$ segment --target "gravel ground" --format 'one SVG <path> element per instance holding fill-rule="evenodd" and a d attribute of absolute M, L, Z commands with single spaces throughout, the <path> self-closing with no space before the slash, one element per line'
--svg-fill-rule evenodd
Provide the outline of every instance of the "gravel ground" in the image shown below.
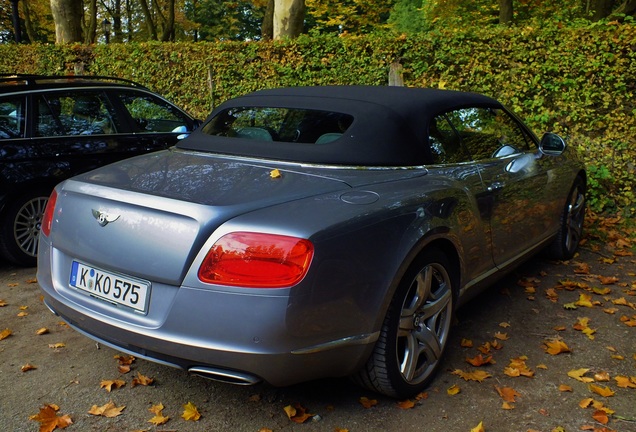
<path fill-rule="evenodd" d="M 185 372 L 138 359 L 132 362 L 130 373 L 119 372 L 118 352 L 98 344 L 67 327 L 43 305 L 33 269 L 23 269 L 0 263 L 0 332 L 8 328 L 13 334 L 0 341 L 0 431 L 38 431 L 40 424 L 31 418 L 49 403 L 59 406 L 58 416 L 68 415 L 73 420 L 67 431 L 353 431 L 470 431 L 481 423 L 485 432 L 568 431 L 636 431 L 636 388 L 619 387 L 616 377 L 630 377 L 636 385 L 636 328 L 627 325 L 636 319 L 636 259 L 630 255 L 616 258 L 604 248 L 597 252 L 585 247 L 572 262 L 550 262 L 538 256 L 459 310 L 442 370 L 419 400 L 411 400 L 412 406 L 360 389 L 346 379 L 328 379 L 285 388 L 274 388 L 265 384 L 249 387 L 231 386 L 188 375 Z M 314 416 L 301 425 L 289 420 L 283 408 L 298 404 Z M 493 363 L 475 367 L 467 363 L 466 358 L 475 358 L 485 343 L 490 343 Z M 124 407 L 119 416 L 109 418 L 88 413 L 93 405 L 100 407 L 111 401 L 117 407 Z M 504 373 L 512 360 L 521 358 L 533 376 L 512 377 Z M 613 411 L 605 425 L 597 408 L 580 406 L 588 397 Z M 546 353 L 546 342 L 560 338 L 571 351 L 553 355 Z M 160 403 L 165 407 L 161 413 L 171 419 L 158 427 L 149 421 L 155 415 L 148 410 Z M 184 405 L 191 401 L 202 415 L 198 421 L 183 420 Z M 460 374 L 477 370 L 486 371 L 490 376 L 481 382 L 463 379 Z M 569 377 L 568 372 L 579 369 L 589 369 L 582 377 L 599 380 L 588 383 Z M 100 386 L 104 380 L 123 380 L 125 385 L 110 392 Z M 155 380 L 151 386 L 132 385 L 138 374 Z M 514 401 L 506 405 L 498 391 L 515 391 Z M 603 396 L 591 390 L 591 385 L 611 389 L 613 396 Z M 591 307 L 586 307 L 581 295 L 591 295 Z M 453 385 L 459 387 L 459 394 L 448 394 Z M 565 280 L 577 282 L 578 286 L 563 286 Z M 366 397 L 373 406 L 365 407 L 362 398 Z M 583 331 L 586 327 L 596 331 L 589 336 Z M 36 335 L 40 328 L 48 328 L 48 333 Z M 21 371 L 28 363 L 36 369 Z M 496 340 L 499 349 L 491 348 Z"/>

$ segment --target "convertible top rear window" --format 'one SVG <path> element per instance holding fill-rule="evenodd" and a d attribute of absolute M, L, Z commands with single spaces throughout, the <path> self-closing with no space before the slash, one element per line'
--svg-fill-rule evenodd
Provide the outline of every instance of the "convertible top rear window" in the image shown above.
<path fill-rule="evenodd" d="M 266 141 L 312 144 L 324 144 L 334 141 L 342 136 L 353 123 L 353 116 L 336 112 L 295 108 L 273 107 L 232 107 L 219 112 L 203 127 L 202 132 L 209 135 Z"/>

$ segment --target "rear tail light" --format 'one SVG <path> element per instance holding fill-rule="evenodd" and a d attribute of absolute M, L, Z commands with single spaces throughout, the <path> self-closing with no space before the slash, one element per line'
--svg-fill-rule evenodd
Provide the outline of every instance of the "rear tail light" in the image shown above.
<path fill-rule="evenodd" d="M 198 273 L 199 279 L 204 282 L 223 285 L 253 288 L 281 288 L 293 286 L 302 280 L 309 268 L 313 255 L 313 246 L 311 242 L 305 239 L 272 234 L 245 232 L 236 232 L 228 234 L 217 240 L 208 253 L 201 266 Z"/>
<path fill-rule="evenodd" d="M 41 231 L 44 235 L 48 237 L 50 235 L 53 219 L 54 212 L 57 198 L 57 193 L 54 189 L 48 200 L 43 216 L 41 227 Z"/>

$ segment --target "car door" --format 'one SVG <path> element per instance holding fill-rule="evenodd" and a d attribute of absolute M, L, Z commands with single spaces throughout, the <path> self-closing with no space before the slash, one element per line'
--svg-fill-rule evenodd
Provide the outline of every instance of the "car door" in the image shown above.
<path fill-rule="evenodd" d="M 132 138 L 127 146 L 134 146 L 137 150 L 147 152 L 165 149 L 175 144 L 190 133 L 195 127 L 195 121 L 187 114 L 169 102 L 148 92 L 132 89 L 118 89 L 109 92 L 109 98 L 132 134 Z"/>
<path fill-rule="evenodd" d="M 460 137 L 462 147 L 479 167 L 484 189 L 482 199 L 486 204 L 483 208 L 483 213 L 490 221 L 493 257 L 495 264 L 501 267 L 517 259 L 549 236 L 553 234 L 552 225 L 556 219 L 551 203 L 552 186 L 548 174 L 551 162 L 538 151 L 536 140 L 524 126 L 502 107 L 473 107 L 453 111 L 446 115 Z"/>
<path fill-rule="evenodd" d="M 77 89 L 71 90 L 43 92 L 31 96 L 35 114 L 32 129 L 32 139 L 42 163 L 41 174 L 48 179 L 54 177 L 62 179 L 136 154 L 120 144 L 122 137 L 129 133 L 104 94 L 101 90 Z"/>
<path fill-rule="evenodd" d="M 0 211 L 2 206 L 4 198 L 12 192 L 16 183 L 23 181 L 23 177 L 28 174 L 31 170 L 29 165 L 34 153 L 33 145 L 26 137 L 26 97 L 22 96 L 11 95 L 0 98 Z"/>
<path fill-rule="evenodd" d="M 467 280 L 479 280 L 486 274 L 491 273 L 495 265 L 493 259 L 491 230 L 490 223 L 492 204 L 492 195 L 486 189 L 482 180 L 482 174 L 478 163 L 474 163 L 471 156 L 462 145 L 459 135 L 451 123 L 452 113 L 438 115 L 429 122 L 428 141 L 431 154 L 432 164 L 429 168 L 429 173 L 426 177 L 428 181 L 439 175 L 448 180 L 464 193 L 468 195 L 468 202 L 472 202 L 469 208 L 458 209 L 460 236 L 465 256 L 466 264 L 465 269 L 471 273 L 466 275 Z"/>

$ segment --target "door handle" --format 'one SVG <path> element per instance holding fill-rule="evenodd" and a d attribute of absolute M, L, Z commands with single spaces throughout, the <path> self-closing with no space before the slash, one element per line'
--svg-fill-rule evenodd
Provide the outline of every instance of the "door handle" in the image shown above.
<path fill-rule="evenodd" d="M 503 189 L 505 185 L 501 182 L 494 182 L 487 187 L 488 192 L 492 192 L 491 193 L 499 191 Z"/>

